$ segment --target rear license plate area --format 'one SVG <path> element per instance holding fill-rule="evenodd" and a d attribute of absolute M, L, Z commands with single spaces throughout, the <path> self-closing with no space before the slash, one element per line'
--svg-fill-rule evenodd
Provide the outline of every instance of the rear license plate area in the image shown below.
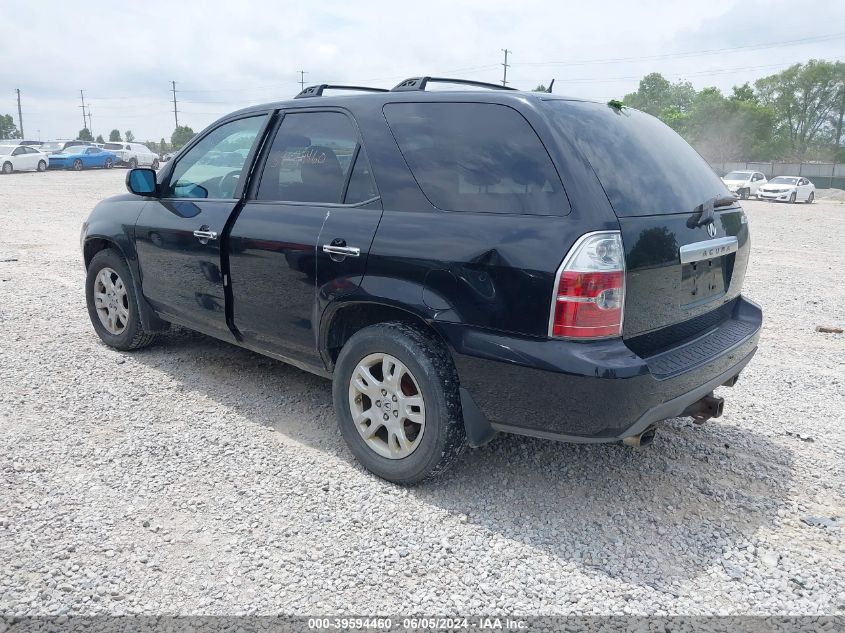
<path fill-rule="evenodd" d="M 686 308 L 693 307 L 716 299 L 726 294 L 726 257 L 725 256 L 688 263 L 682 265 L 681 292 L 681 307 Z"/>

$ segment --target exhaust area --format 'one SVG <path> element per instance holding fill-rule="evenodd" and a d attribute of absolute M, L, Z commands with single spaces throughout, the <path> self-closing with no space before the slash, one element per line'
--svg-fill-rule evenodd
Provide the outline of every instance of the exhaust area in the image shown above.
<path fill-rule="evenodd" d="M 645 430 L 641 434 L 627 437 L 622 439 L 622 443 L 628 446 L 635 447 L 644 447 L 650 445 L 653 441 L 656 434 L 656 427 L 652 425 Z"/>

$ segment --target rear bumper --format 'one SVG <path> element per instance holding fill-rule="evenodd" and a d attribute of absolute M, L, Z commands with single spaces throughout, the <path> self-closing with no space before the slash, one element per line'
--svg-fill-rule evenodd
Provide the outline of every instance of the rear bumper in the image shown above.
<path fill-rule="evenodd" d="M 686 408 L 741 372 L 756 352 L 762 321 L 762 312 L 756 304 L 740 297 L 724 320 L 691 338 L 646 358 L 638 356 L 620 339 L 588 343 L 516 338 L 451 324 L 437 324 L 452 347 L 464 397 L 468 398 L 495 430 L 575 442 L 607 442 L 638 434 L 654 422 L 681 415 Z"/>

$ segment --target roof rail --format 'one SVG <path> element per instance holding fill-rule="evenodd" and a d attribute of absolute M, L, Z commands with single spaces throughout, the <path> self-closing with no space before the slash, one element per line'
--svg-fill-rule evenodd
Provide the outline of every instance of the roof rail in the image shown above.
<path fill-rule="evenodd" d="M 448 78 L 424 76 L 411 78 L 404 80 L 395 86 L 391 91 L 421 91 L 425 90 L 428 83 L 441 83 L 467 85 L 492 89 L 509 90 L 517 90 L 513 88 L 497 84 L 464 79 Z"/>
<path fill-rule="evenodd" d="M 323 91 L 326 89 L 351 90 L 359 91 L 380 92 L 388 92 L 389 90 L 382 88 L 367 87 L 363 86 L 342 85 L 320 84 L 304 88 L 300 93 L 296 95 L 295 99 L 304 98 L 317 97 L 322 96 Z"/>

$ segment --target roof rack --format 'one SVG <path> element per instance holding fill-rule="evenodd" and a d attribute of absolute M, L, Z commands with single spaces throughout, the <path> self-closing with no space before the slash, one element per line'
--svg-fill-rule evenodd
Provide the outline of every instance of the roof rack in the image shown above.
<path fill-rule="evenodd" d="M 404 80 L 395 86 L 391 91 L 421 91 L 425 90 L 428 83 L 441 83 L 467 85 L 492 89 L 509 90 L 515 90 L 517 89 L 497 84 L 463 79 L 424 76 L 411 78 Z"/>
<path fill-rule="evenodd" d="M 322 96 L 323 91 L 327 89 L 350 90 L 376 92 L 388 92 L 389 90 L 382 88 L 367 87 L 363 86 L 342 85 L 320 84 L 304 88 L 300 93 L 296 95 L 295 99 L 303 98 L 318 97 Z"/>

